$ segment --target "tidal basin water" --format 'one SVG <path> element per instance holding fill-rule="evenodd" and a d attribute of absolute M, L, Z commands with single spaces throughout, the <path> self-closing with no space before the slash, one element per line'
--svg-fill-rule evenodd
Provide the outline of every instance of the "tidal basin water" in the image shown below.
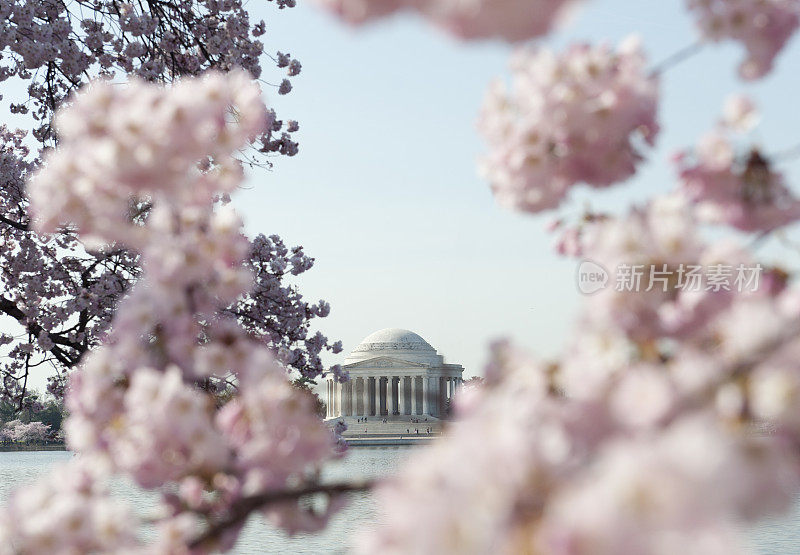
<path fill-rule="evenodd" d="M 369 493 L 352 494 L 349 505 L 337 515 L 323 533 L 290 538 L 257 517 L 251 518 L 233 552 L 238 554 L 285 553 L 332 554 L 346 552 L 354 534 L 365 526 L 374 525 L 375 505 Z M 346 458 L 331 465 L 326 471 L 325 478 L 331 481 L 382 476 L 395 470 L 414 448 L 398 447 L 394 448 L 355 448 L 350 450 Z M 0 504 L 4 502 L 13 489 L 30 482 L 53 465 L 70 459 L 73 455 L 69 452 L 42 451 L 38 452 L 0 452 Z M 800 496 L 791 514 L 784 518 L 765 521 L 747 532 L 754 553 L 768 555 L 794 555 L 800 552 Z M 144 514 L 153 507 L 154 497 L 141 494 L 126 484 L 116 484 L 114 492 L 134 506 L 137 511 Z"/>

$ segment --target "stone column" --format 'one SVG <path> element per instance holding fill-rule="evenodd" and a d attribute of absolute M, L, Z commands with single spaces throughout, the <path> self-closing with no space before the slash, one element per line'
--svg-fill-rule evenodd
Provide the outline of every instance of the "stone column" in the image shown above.
<path fill-rule="evenodd" d="M 401 375 L 398 379 L 398 414 L 402 416 L 406 415 L 406 406 L 405 385 L 406 377 Z"/>
<path fill-rule="evenodd" d="M 444 377 L 440 376 L 436 380 L 436 416 L 441 417 L 444 412 Z"/>
<path fill-rule="evenodd" d="M 417 390 L 418 392 L 417 383 L 417 377 L 412 375 L 410 380 L 411 384 L 410 390 L 411 398 L 411 415 L 416 416 L 417 414 L 417 404 L 418 406 L 417 397 Z"/>
<path fill-rule="evenodd" d="M 429 404 L 429 400 L 430 386 L 428 377 L 424 376 L 422 378 L 423 394 L 422 399 L 423 397 L 423 415 L 428 415 L 430 409 Z"/>
<path fill-rule="evenodd" d="M 440 403 L 440 414 L 444 415 L 447 404 L 448 396 L 448 389 L 449 385 L 447 377 L 443 377 L 440 381 L 441 388 Z"/>
<path fill-rule="evenodd" d="M 374 405 L 373 410 L 374 408 L 373 414 L 376 416 L 380 414 L 380 390 L 379 377 L 373 377 L 372 380 L 374 388 L 373 390 L 374 398 Z"/>
<path fill-rule="evenodd" d="M 435 386 L 436 390 L 435 394 L 435 398 L 436 416 L 441 418 L 442 412 L 442 407 L 443 403 L 442 398 L 443 389 L 442 384 L 442 377 L 436 377 L 435 380 Z"/>
<path fill-rule="evenodd" d="M 352 401 L 353 411 L 352 416 L 360 416 L 361 411 L 360 407 L 361 397 L 359 390 L 359 386 L 361 383 L 361 378 L 350 377 L 353 383 L 352 396 Z"/>
<path fill-rule="evenodd" d="M 375 385 L 375 416 L 381 416 L 381 405 L 382 401 L 381 396 L 382 398 L 381 391 L 381 377 L 377 375 L 374 379 Z"/>
<path fill-rule="evenodd" d="M 345 401 L 345 416 L 353 416 L 354 412 L 354 402 L 353 404 L 354 397 L 353 392 L 354 386 L 354 380 L 350 379 L 346 384 L 345 393 L 346 398 Z"/>
<path fill-rule="evenodd" d="M 381 416 L 385 416 L 389 414 L 389 379 L 385 376 L 381 376 L 381 396 L 383 401 L 383 405 L 381 408 Z"/>
<path fill-rule="evenodd" d="M 359 412 L 359 416 L 364 416 L 368 415 L 369 411 L 368 381 L 368 378 L 363 377 L 359 378 L 362 384 L 362 388 L 359 395 L 360 397 L 361 411 Z"/>
<path fill-rule="evenodd" d="M 388 378 L 382 376 L 380 380 L 381 384 L 381 396 L 382 400 L 381 415 L 384 416 L 388 414 L 389 395 L 387 390 L 387 386 Z"/>
<path fill-rule="evenodd" d="M 442 388 L 441 401 L 441 414 L 444 415 L 447 404 L 448 394 L 448 378 L 444 377 L 441 381 Z"/>
<path fill-rule="evenodd" d="M 432 380 L 434 381 L 433 388 L 433 398 L 434 400 L 433 405 L 435 412 L 434 416 L 441 417 L 441 407 L 442 403 L 441 396 L 442 391 L 441 384 L 441 377 L 437 377 Z"/>
<path fill-rule="evenodd" d="M 393 416 L 394 397 L 393 384 L 393 376 L 386 376 L 386 388 L 387 386 L 386 395 L 386 416 Z"/>
<path fill-rule="evenodd" d="M 330 418 L 331 414 L 331 400 L 332 398 L 331 393 L 331 389 L 330 384 L 331 380 L 326 380 L 326 418 Z"/>
<path fill-rule="evenodd" d="M 394 376 L 388 376 L 387 379 L 387 415 L 392 416 L 395 414 L 394 409 L 396 402 L 396 397 L 394 387 Z"/>

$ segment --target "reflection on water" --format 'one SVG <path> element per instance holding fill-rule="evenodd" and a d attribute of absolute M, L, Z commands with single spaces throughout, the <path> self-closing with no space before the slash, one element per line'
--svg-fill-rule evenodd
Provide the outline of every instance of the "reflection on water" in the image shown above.
<path fill-rule="evenodd" d="M 251 518 L 244 530 L 234 552 L 238 554 L 289 553 L 305 554 L 345 553 L 354 533 L 366 526 L 374 523 L 374 503 L 369 493 L 357 493 L 352 495 L 350 504 L 337 515 L 323 533 L 312 535 L 301 535 L 291 538 L 258 518 Z M 410 448 L 404 447 L 352 448 L 346 458 L 329 465 L 325 473 L 326 479 L 330 481 L 376 477 L 387 474 L 397 468 L 408 454 Z M 33 480 L 52 465 L 70 459 L 73 454 L 66 452 L 43 451 L 39 452 L 0 452 L 0 503 L 4 501 L 13 489 Z M 766 555 L 793 555 L 800 552 L 800 498 L 789 517 L 768 520 L 758 525 L 749 535 L 756 552 Z M 127 501 L 143 514 L 151 513 L 157 497 L 144 494 L 127 484 L 115 484 L 114 493 Z"/>

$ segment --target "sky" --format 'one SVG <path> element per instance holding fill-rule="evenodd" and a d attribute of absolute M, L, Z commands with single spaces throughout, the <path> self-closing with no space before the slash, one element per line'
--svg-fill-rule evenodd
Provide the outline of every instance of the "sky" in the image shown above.
<path fill-rule="evenodd" d="M 497 207 L 487 184 L 476 173 L 476 161 L 485 148 L 474 124 L 489 81 L 506 76 L 510 46 L 500 42 L 464 43 L 449 37 L 414 16 L 404 14 L 364 28 L 350 29 L 305 0 L 297 8 L 281 10 L 264 0 L 248 4 L 253 20 L 267 20 L 266 50 L 289 52 L 304 65 L 290 95 L 278 96 L 276 87 L 265 87 L 265 99 L 283 118 L 299 120 L 300 153 L 292 158 L 275 158 L 273 170 L 250 170 L 245 189 L 234 196 L 234 204 L 244 216 L 248 234 L 280 234 L 289 245 L 303 245 L 317 265 L 294 281 L 309 300 L 325 299 L 333 306 L 329 317 L 317 320 L 315 329 L 343 342 L 344 353 L 324 359 L 327 364 L 339 363 L 370 332 L 389 327 L 409 328 L 422 336 L 450 362 L 464 365 L 466 376 L 481 375 L 491 340 L 506 336 L 542 357 L 555 357 L 564 348 L 582 301 L 575 284 L 577 261 L 557 257 L 545 225 L 557 216 L 580 214 L 586 206 L 619 212 L 655 193 L 671 191 L 676 177 L 668 161 L 671 154 L 695 143 L 697 138 L 715 124 L 726 95 L 740 91 L 753 95 L 765 117 L 754 138 L 768 152 L 781 151 L 800 142 L 800 113 L 795 106 L 800 83 L 800 41 L 793 41 L 783 53 L 772 76 L 751 85 L 740 82 L 735 71 L 743 53 L 737 45 L 713 45 L 663 74 L 659 120 L 663 128 L 656 145 L 634 179 L 600 193 L 579 187 L 560 211 L 531 216 Z M 653 66 L 697 40 L 692 24 L 680 1 L 648 0 L 588 0 L 543 44 L 557 50 L 574 41 L 619 41 L 633 33 L 640 34 Z M 794 268 L 798 261 L 767 245 L 765 255 Z M 800 178 L 798 161 L 782 165 L 792 182 Z M 263 78 L 279 84 L 282 70 L 266 67 Z M 44 376 L 36 376 L 34 386 L 43 387 Z"/>
<path fill-rule="evenodd" d="M 244 215 L 248 233 L 278 233 L 290 244 L 302 244 L 317 265 L 296 281 L 309 299 L 324 298 L 332 304 L 332 315 L 316 324 L 328 336 L 343 341 L 345 353 L 325 360 L 336 364 L 369 333 L 388 326 L 415 330 L 451 362 L 463 364 L 466 376 L 481 375 L 491 340 L 507 336 L 542 357 L 556 356 L 564 347 L 582 300 L 575 286 L 577 262 L 556 256 L 546 226 L 558 213 L 533 216 L 514 213 L 495 205 L 487 184 L 477 175 L 475 161 L 485 148 L 474 126 L 485 90 L 492 79 L 505 76 L 510 47 L 500 42 L 464 43 L 448 37 L 415 16 L 399 16 L 358 30 L 342 24 L 305 1 L 292 10 L 250 4 L 251 17 L 267 19 L 266 50 L 291 52 L 304 66 L 291 94 L 279 97 L 274 89 L 264 88 L 267 101 L 283 117 L 300 121 L 300 151 L 297 157 L 276 159 L 273 171 L 255 170 L 233 202 Z M 774 76 L 752 85 L 739 82 L 735 70 L 742 56 L 738 46 L 709 46 L 693 58 L 670 69 L 662 76 L 661 133 L 656 147 L 634 179 L 602 193 L 579 188 L 558 215 L 579 215 L 586 206 L 619 211 L 657 192 L 668 192 L 676 185 L 669 155 L 692 144 L 717 121 L 724 98 L 735 91 L 751 94 L 762 107 L 764 121 L 755 137 L 767 152 L 780 151 L 799 142 L 800 117 L 795 100 L 800 83 L 800 44 L 796 41 L 780 56 Z M 653 65 L 697 40 L 682 3 L 659 0 L 598 0 L 585 3 L 545 44 L 557 50 L 574 41 L 618 41 L 632 33 L 640 34 Z M 268 68 L 264 76 L 278 82 L 281 76 Z M 783 166 L 796 179 L 797 163 Z"/>

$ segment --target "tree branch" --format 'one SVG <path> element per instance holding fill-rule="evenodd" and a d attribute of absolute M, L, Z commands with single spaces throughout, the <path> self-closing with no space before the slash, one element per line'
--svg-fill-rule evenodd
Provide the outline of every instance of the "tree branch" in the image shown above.
<path fill-rule="evenodd" d="M 313 484 L 300 488 L 275 491 L 242 498 L 239 502 L 233 505 L 230 510 L 223 518 L 211 523 L 208 528 L 189 543 L 189 548 L 194 549 L 218 537 L 227 530 L 242 523 L 253 512 L 271 504 L 295 500 L 308 495 L 319 494 L 325 494 L 329 496 L 353 492 L 366 491 L 374 487 L 375 481 L 368 480 L 359 482 L 330 484 Z"/>
<path fill-rule="evenodd" d="M 21 231 L 29 231 L 29 225 L 26 223 L 18 222 L 10 219 L 0 214 L 0 222 L 4 223 Z"/>

